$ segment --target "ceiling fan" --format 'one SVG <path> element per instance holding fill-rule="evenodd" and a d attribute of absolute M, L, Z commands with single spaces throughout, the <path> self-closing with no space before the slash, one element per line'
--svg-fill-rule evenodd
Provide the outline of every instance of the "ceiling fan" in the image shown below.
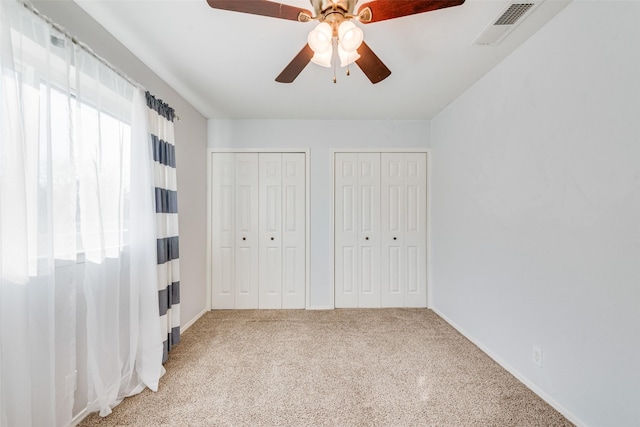
<path fill-rule="evenodd" d="M 355 62 L 373 84 L 380 82 L 392 73 L 363 40 L 363 31 L 352 22 L 356 21 L 365 24 L 461 5 L 466 0 L 373 0 L 363 4 L 354 12 L 357 0 L 310 0 L 314 12 L 302 8 L 267 0 L 206 0 L 211 8 L 259 15 L 301 22 L 319 21 L 318 25 L 309 33 L 308 42 L 303 48 L 275 79 L 278 83 L 292 83 L 310 61 L 329 68 L 339 59 L 342 67 Z M 334 84 L 336 80 L 334 72 Z"/>

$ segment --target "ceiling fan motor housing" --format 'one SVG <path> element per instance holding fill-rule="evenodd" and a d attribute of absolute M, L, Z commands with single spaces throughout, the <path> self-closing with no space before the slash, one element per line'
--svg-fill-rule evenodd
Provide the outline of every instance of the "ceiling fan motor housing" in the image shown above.
<path fill-rule="evenodd" d="M 319 17 L 324 14 L 328 10 L 336 7 L 341 9 L 349 14 L 353 14 L 357 0 L 310 0 L 316 16 Z"/>

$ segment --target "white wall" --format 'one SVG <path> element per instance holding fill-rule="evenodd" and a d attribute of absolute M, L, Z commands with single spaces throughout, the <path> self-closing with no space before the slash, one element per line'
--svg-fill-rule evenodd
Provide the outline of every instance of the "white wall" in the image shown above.
<path fill-rule="evenodd" d="M 528 384 L 580 424 L 595 426 L 640 426 L 640 1 L 575 1 L 432 121 L 432 307 Z M 543 368 L 532 364 L 532 345 L 543 348 Z"/>
<path fill-rule="evenodd" d="M 331 238 L 332 180 L 331 149 L 350 148 L 429 148 L 430 128 L 430 121 L 350 121 L 332 120 L 328 121 L 314 120 L 223 120 L 213 119 L 208 121 L 208 147 L 213 148 L 310 148 L 310 225 L 310 308 L 332 308 L 331 287 L 333 283 L 331 275 L 331 263 L 333 251 Z"/>

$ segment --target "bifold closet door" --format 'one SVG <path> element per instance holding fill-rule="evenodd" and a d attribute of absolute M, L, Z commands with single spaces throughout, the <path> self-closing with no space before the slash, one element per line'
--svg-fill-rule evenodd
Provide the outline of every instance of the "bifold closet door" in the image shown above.
<path fill-rule="evenodd" d="M 305 308 L 305 265 L 306 259 L 305 234 L 305 162 L 304 153 L 260 153 L 259 164 L 259 211 L 260 248 L 259 257 L 259 287 L 260 291 L 259 308 L 271 309 L 288 308 Z"/>
<path fill-rule="evenodd" d="M 257 268 L 259 259 L 259 243 L 260 239 L 259 226 L 258 174 L 259 158 L 258 153 L 235 153 L 235 160 L 235 252 L 235 308 L 240 309 L 258 308 L 259 294 L 259 273 Z"/>
<path fill-rule="evenodd" d="M 427 307 L 426 288 L 426 153 L 381 153 L 381 160 L 381 278 L 381 295 L 384 307 Z"/>
<path fill-rule="evenodd" d="M 335 304 L 337 308 L 348 307 L 380 307 L 380 247 L 379 243 L 380 211 L 380 153 L 335 153 L 335 186 L 334 190 L 335 204 L 334 234 L 335 244 L 334 264 L 335 270 Z"/>
<path fill-rule="evenodd" d="M 211 169 L 212 255 L 212 305 L 213 309 L 270 308 L 305 308 L 306 252 L 306 214 L 305 153 L 213 153 Z"/>
<path fill-rule="evenodd" d="M 336 153 L 334 168 L 334 260 L 335 304 L 336 308 L 351 307 L 426 307 L 426 153 Z"/>
<path fill-rule="evenodd" d="M 256 308 L 258 304 L 258 269 L 256 268 L 258 260 L 258 186 L 258 155 L 254 153 L 215 153 L 212 158 L 212 278 L 213 308 L 221 309 L 244 308 Z"/>

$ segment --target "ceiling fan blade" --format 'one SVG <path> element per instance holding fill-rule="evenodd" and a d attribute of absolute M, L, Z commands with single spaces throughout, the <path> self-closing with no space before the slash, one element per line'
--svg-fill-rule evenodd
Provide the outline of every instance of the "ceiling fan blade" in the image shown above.
<path fill-rule="evenodd" d="M 389 76 L 391 72 L 386 66 L 370 48 L 364 41 L 357 50 L 360 55 L 359 59 L 355 61 L 356 63 L 373 84 L 375 84 L 383 80 Z"/>
<path fill-rule="evenodd" d="M 266 0 L 206 0 L 211 8 L 246 13 L 297 21 L 306 22 L 311 18 L 312 12 L 305 9 Z"/>
<path fill-rule="evenodd" d="M 275 79 L 277 82 L 284 83 L 289 83 L 293 82 L 310 61 L 314 54 L 313 51 L 307 43 L 303 48 Z"/>
<path fill-rule="evenodd" d="M 400 1 L 396 0 L 376 0 L 362 4 L 357 11 L 361 22 L 366 24 L 416 14 L 427 12 L 450 7 L 457 6 L 463 4 L 465 0 L 404 0 Z"/>

